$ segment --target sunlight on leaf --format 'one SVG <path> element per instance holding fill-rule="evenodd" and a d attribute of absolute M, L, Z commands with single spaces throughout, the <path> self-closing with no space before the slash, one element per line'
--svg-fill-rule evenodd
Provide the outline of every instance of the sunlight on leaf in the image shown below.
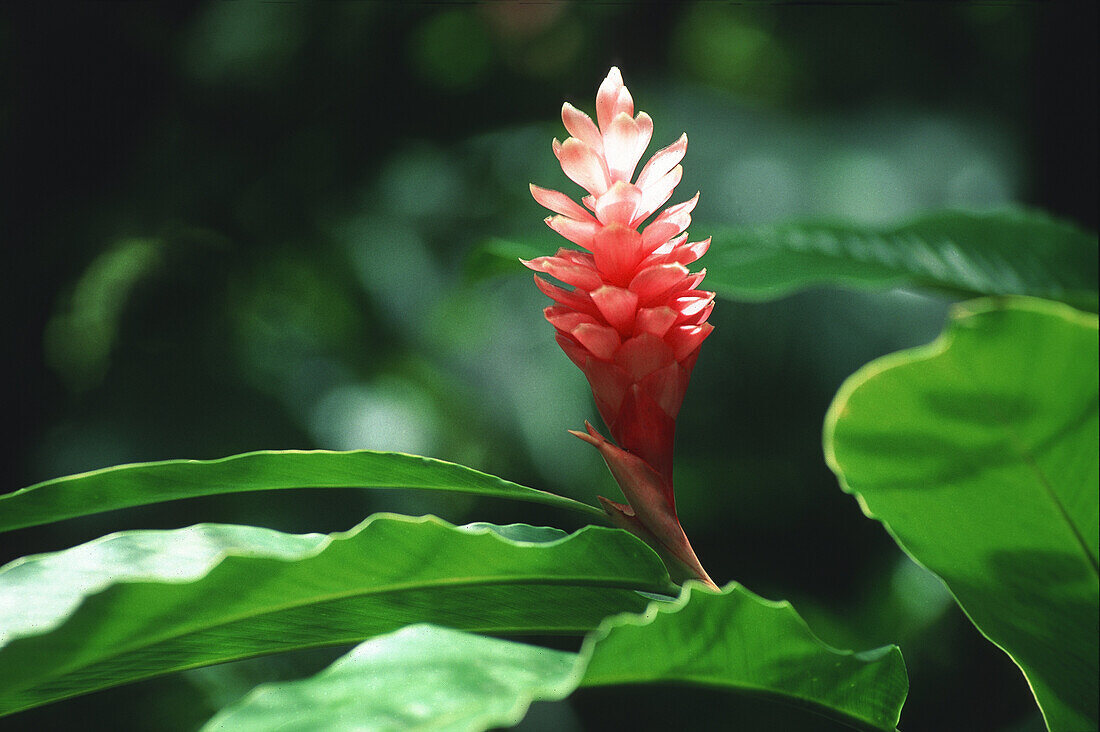
<path fill-rule="evenodd" d="M 423 625 L 408 627 L 390 635 L 365 642 L 316 676 L 293 682 L 263 685 L 210 721 L 204 730 L 268 729 L 286 724 L 303 729 L 350 729 L 402 728 L 478 730 L 518 723 L 532 700 L 562 700 L 579 687 L 615 684 L 688 683 L 773 699 L 810 709 L 857 729 L 894 730 L 906 694 L 907 678 L 899 650 L 892 646 L 861 653 L 833 650 L 817 639 L 788 603 L 766 601 L 734 583 L 717 595 L 692 582 L 675 602 L 654 601 L 643 615 L 627 614 L 610 618 L 587 639 L 579 655 Z"/>
<path fill-rule="evenodd" d="M 628 683 L 687 682 L 780 699 L 860 728 L 892 730 L 896 727 L 909 685 L 899 648 L 888 646 L 860 653 L 833 649 L 818 639 L 789 603 L 765 600 L 734 583 L 716 595 L 691 582 L 674 603 L 654 602 L 643 616 L 624 615 L 607 621 L 588 640 L 581 654 L 589 657 L 582 685 L 597 686 Z"/>
<path fill-rule="evenodd" d="M 930 345 L 884 357 L 862 368 L 841 388 L 825 420 L 825 453 L 843 488 L 856 496 L 867 515 L 883 522 L 900 546 L 918 562 L 940 576 L 979 630 L 1012 657 L 1025 674 L 1052 731 L 1094 728 L 1097 721 L 1098 594 L 1098 415 L 1097 318 L 1054 303 L 1029 299 L 975 301 L 958 306 L 945 333 Z"/>
<path fill-rule="evenodd" d="M 122 532 L 62 552 L 27 557 L 0 568 L 0 661 L 0 715 L 49 702 L 174 671 L 289 650 L 355 642 L 420 621 L 489 633 L 584 633 L 611 614 L 644 609 L 648 601 L 638 591 L 665 593 L 673 588 L 657 555 L 625 531 L 589 526 L 571 535 L 541 527 L 476 525 L 457 528 L 436 518 L 376 514 L 351 531 L 327 535 L 290 535 L 254 526 L 201 525 L 179 530 Z"/>
<path fill-rule="evenodd" d="M 461 632 L 429 625 L 412 625 L 391 634 L 367 641 L 309 680 L 263 685 L 209 721 L 203 731 L 266 730 L 277 728 L 340 730 L 395 729 L 478 730 L 515 725 L 524 717 L 532 700 L 564 699 L 575 687 L 575 654 Z"/>

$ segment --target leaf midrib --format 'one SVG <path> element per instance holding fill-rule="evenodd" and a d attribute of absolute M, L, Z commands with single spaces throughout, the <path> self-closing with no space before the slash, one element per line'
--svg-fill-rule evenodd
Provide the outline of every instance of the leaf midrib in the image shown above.
<path fill-rule="evenodd" d="M 1017 434 L 1010 426 L 1005 426 L 1006 430 L 1012 439 L 1013 446 L 1019 454 L 1020 461 L 1030 469 L 1047 497 L 1053 504 L 1073 536 L 1078 546 L 1088 561 L 1094 576 L 1100 581 L 1100 566 L 1096 557 L 1091 551 L 1086 540 L 1072 519 L 1067 509 L 1038 463 L 1036 458 Z"/>
<path fill-rule="evenodd" d="M 240 613 L 209 624 L 184 626 L 172 632 L 154 636 L 145 642 L 121 647 L 116 652 L 98 656 L 90 663 L 60 667 L 59 673 L 45 675 L 36 680 L 36 685 L 44 679 L 59 678 L 71 672 L 155 646 L 161 643 L 244 621 L 251 620 L 309 606 L 355 598 L 422 590 L 463 587 L 500 586 L 505 585 L 605 587 L 609 589 L 659 592 L 668 588 L 654 584 L 640 584 L 615 578 L 585 578 L 577 576 L 550 578 L 533 576 L 487 576 L 474 581 L 467 578 L 450 578 L 423 583 L 398 583 L 375 589 L 330 593 L 305 600 L 267 607 L 259 612 Z M 148 676 L 162 675 L 178 669 L 154 672 Z M 39 635 L 16 638 L 10 642 L 45 636 Z M 45 635 L 61 631 L 64 627 L 63 623 Z M 34 689 L 34 685 L 22 687 L 24 691 Z M 281 648 L 279 652 L 293 649 Z"/>
<path fill-rule="evenodd" d="M 1048 438 L 1032 446 L 1016 430 L 1010 417 L 1000 405 L 999 401 L 987 396 L 986 403 L 997 417 L 994 427 L 999 428 L 1008 438 L 1007 442 L 1015 453 L 1015 459 L 1031 472 L 1040 486 L 1041 492 L 1053 505 L 1063 524 L 1067 528 L 1092 571 L 1095 579 L 1100 580 L 1100 567 L 1083 537 L 1070 517 L 1067 510 L 1038 464 L 1035 452 L 1050 449 L 1056 439 L 1074 431 L 1100 408 L 1100 402 L 1094 401 L 1073 417 L 1063 420 Z M 973 391 L 982 394 L 982 385 L 978 383 L 972 370 L 957 369 L 951 369 L 961 375 Z M 957 336 L 946 339 L 937 357 L 944 357 Z M 954 319 L 954 327 L 961 327 L 961 320 L 975 316 L 971 314 Z M 980 465 L 975 472 L 982 472 Z"/>

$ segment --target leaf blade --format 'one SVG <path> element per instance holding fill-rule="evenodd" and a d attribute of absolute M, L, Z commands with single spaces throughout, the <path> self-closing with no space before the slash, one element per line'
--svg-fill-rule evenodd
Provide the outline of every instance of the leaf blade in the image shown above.
<path fill-rule="evenodd" d="M 260 528 L 207 525 L 172 531 L 121 532 L 63 552 L 20 560 L 0 570 L 0 628 L 6 629 L 0 651 L 0 714 L 172 671 L 292 649 L 355 642 L 417 621 L 495 633 L 581 633 L 594 627 L 608 614 L 644 607 L 647 601 L 634 590 L 665 592 L 670 585 L 661 560 L 639 540 L 622 531 L 592 526 L 553 541 L 516 541 L 488 528 L 459 529 L 433 517 L 412 518 L 378 513 L 353 530 L 341 534 L 295 536 Z"/>
<path fill-rule="evenodd" d="M 817 638 L 789 603 L 768 601 L 733 582 L 718 593 L 706 591 L 699 584 L 689 581 L 679 599 L 671 603 L 653 602 L 643 615 L 621 615 L 607 620 L 587 640 L 581 654 L 589 657 L 582 684 L 587 687 L 627 683 L 686 682 L 785 700 L 860 729 L 893 730 L 897 725 L 909 684 L 899 648 L 888 646 L 861 653 L 834 649 Z"/>
<path fill-rule="evenodd" d="M 479 730 L 519 722 L 532 700 L 562 700 L 579 687 L 678 681 L 796 702 L 861 729 L 894 730 L 907 683 L 899 650 L 892 646 L 861 654 L 835 651 L 816 639 L 788 604 L 767 602 L 734 583 L 717 595 L 690 582 L 676 602 L 652 602 L 644 614 L 609 617 L 586 641 L 579 655 L 421 625 L 368 641 L 313 677 L 287 683 L 261 685 L 245 698 L 223 710 L 203 728 L 207 732 L 224 729 L 269 729 L 285 722 L 306 730 L 372 728 L 380 718 L 400 720 L 399 728 Z M 834 688 L 807 683 L 814 673 L 834 678 Z M 693 674 L 669 673 L 671 666 L 690 662 Z M 717 622 L 730 631 L 716 636 L 705 633 Z M 876 699 L 870 703 L 858 694 L 838 692 L 852 687 Z M 714 644 L 706 648 L 696 641 L 701 631 Z M 747 683 L 743 674 L 756 675 L 755 683 Z"/>
<path fill-rule="evenodd" d="M 306 730 L 405 729 L 467 730 L 506 727 L 520 722 L 532 701 L 563 699 L 574 689 L 576 654 L 465 633 L 429 625 L 415 625 L 365 642 L 315 676 L 298 681 L 261 685 L 244 698 L 220 712 L 202 727 L 205 732 L 224 730 L 268 730 L 275 727 Z"/>
<path fill-rule="evenodd" d="M 784 224 L 717 232 L 717 256 L 708 261 L 711 287 L 749 299 L 768 299 L 812 286 L 835 283 L 864 288 L 920 287 L 968 297 L 980 295 L 1024 295 L 1054 299 L 1096 312 L 1097 304 L 1097 246 L 1095 236 L 1039 212 L 1014 209 L 988 212 L 945 211 L 923 215 L 897 225 L 873 229 L 837 223 Z"/>
<path fill-rule="evenodd" d="M 867 516 L 879 519 L 910 557 L 940 576 L 978 629 L 1017 663 L 1027 678 L 1051 729 L 1073 730 L 1096 725 L 1098 636 L 1097 507 L 1097 319 L 1051 302 L 1019 299 L 968 303 L 956 309 L 949 327 L 933 344 L 881 358 L 853 375 L 842 387 L 827 415 L 824 439 L 826 458 L 845 490 L 857 497 Z"/>
<path fill-rule="evenodd" d="M 414 455 L 363 450 L 342 452 L 328 451 L 275 450 L 250 452 L 213 460 L 173 460 L 122 465 L 54 479 L 0 496 L 0 532 L 123 508 L 194 497 L 239 492 L 293 488 L 403 488 L 446 491 L 535 502 L 602 516 L 602 511 L 590 505 L 544 491 L 533 489 L 457 464 Z"/>

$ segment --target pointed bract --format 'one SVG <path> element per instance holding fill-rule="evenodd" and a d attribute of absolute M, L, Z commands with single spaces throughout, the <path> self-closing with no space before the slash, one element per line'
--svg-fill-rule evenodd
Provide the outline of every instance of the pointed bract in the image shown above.
<path fill-rule="evenodd" d="M 585 425 L 587 433 L 570 430 L 572 434 L 594 446 L 598 449 L 629 502 L 627 507 L 599 496 L 602 506 L 615 523 L 637 535 L 660 552 L 674 557 L 690 576 L 701 580 L 713 588 L 718 588 L 703 568 L 679 522 L 674 509 L 665 498 L 669 489 L 645 461 L 609 442 L 586 421 Z"/>

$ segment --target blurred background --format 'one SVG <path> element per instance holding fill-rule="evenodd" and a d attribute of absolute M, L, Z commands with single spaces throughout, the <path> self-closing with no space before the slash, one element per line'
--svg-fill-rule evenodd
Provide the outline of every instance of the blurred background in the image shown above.
<path fill-rule="evenodd" d="M 686 131 L 691 141 L 676 202 L 703 191 L 691 232 L 702 239 L 709 226 L 825 217 L 882 225 L 926 209 L 1030 205 L 1096 228 L 1096 9 L 1094 4 L 761 5 L 622 3 L 185 3 L 170 4 L 8 4 L 0 8 L 0 163 L 6 184 L 0 214 L 7 250 L 8 430 L 3 492 L 56 476 L 124 462 L 177 458 L 213 458 L 261 448 L 380 449 L 433 455 L 586 501 L 617 492 L 595 452 L 565 432 L 597 416 L 584 378 L 558 350 L 540 312 L 545 302 L 519 264 L 490 279 L 471 277 L 468 253 L 491 236 L 557 248 L 527 182 L 576 193 L 550 153 L 562 100 L 593 113 L 595 90 L 611 64 L 619 65 L 638 105 L 655 118 L 654 150 Z M 859 650 L 894 641 L 904 651 L 912 686 L 901 724 L 906 730 L 1042 730 L 1025 680 L 1008 658 L 979 636 L 935 579 L 903 557 L 880 525 L 865 518 L 824 465 L 819 441 L 823 414 L 841 380 L 875 356 L 928 341 L 940 331 L 948 301 L 922 294 L 818 289 L 764 304 L 720 302 L 679 421 L 677 483 L 681 519 L 717 582 L 736 580 L 765 597 L 790 599 L 823 640 Z M 244 494 L 128 510 L 5 535 L 0 560 L 64 548 L 118 529 L 179 527 L 202 521 L 254 523 L 293 532 L 345 530 L 376 510 L 437 514 L 455 523 L 480 520 L 578 527 L 578 517 L 537 506 L 380 491 L 330 490 Z M 327 649 L 190 672 L 93 695 L 3 720 L 14 728 L 58 729 L 76 719 L 117 730 L 189 730 L 260 681 L 311 674 L 346 649 Z M 797 710 L 712 692 L 671 687 L 581 692 L 565 703 L 536 704 L 522 728 L 554 730 L 656 727 L 827 730 L 836 726 Z"/>

